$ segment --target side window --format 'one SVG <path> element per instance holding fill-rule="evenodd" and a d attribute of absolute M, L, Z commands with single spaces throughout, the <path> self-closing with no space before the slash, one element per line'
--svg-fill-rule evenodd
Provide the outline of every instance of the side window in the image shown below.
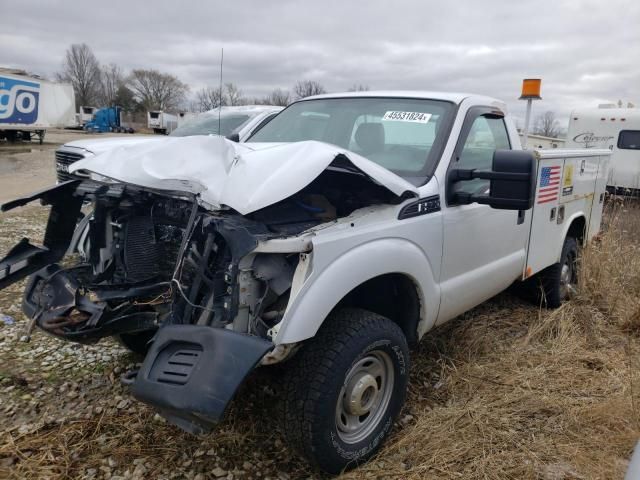
<path fill-rule="evenodd" d="M 252 132 L 250 132 L 250 135 L 252 135 L 258 131 L 265 125 L 274 118 L 277 114 L 277 112 L 275 113 L 270 114 L 265 118 L 254 128 Z"/>
<path fill-rule="evenodd" d="M 617 146 L 619 149 L 623 149 L 640 150 L 640 131 L 636 130 L 625 130 L 621 131 L 620 130 Z"/>
<path fill-rule="evenodd" d="M 486 170 L 491 169 L 494 151 L 500 149 L 511 149 L 505 123 L 503 119 L 499 117 L 480 115 L 473 122 L 458 158 L 456 168 Z M 455 191 L 477 194 L 487 193 L 489 188 L 489 180 L 475 179 L 470 181 L 460 182 L 455 185 Z"/>

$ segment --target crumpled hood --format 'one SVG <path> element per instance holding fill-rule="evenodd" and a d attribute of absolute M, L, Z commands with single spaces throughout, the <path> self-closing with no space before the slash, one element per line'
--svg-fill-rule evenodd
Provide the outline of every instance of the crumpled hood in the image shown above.
<path fill-rule="evenodd" d="M 151 142 L 159 142 L 168 138 L 164 136 L 154 135 L 137 135 L 135 136 L 121 136 L 101 138 L 91 138 L 76 140 L 62 145 L 65 147 L 80 148 L 97 155 L 111 149 L 123 146 L 128 146 Z"/>
<path fill-rule="evenodd" d="M 398 196 L 406 192 L 417 194 L 417 189 L 405 180 L 386 169 L 357 154 L 326 143 L 316 141 L 276 144 L 239 144 L 218 136 L 194 136 L 188 137 L 165 138 L 163 142 L 148 142 L 122 146 L 72 164 L 69 171 L 86 170 L 122 182 L 156 189 L 184 191 L 198 194 L 201 202 L 211 208 L 230 207 L 242 214 L 247 214 L 273 204 L 298 192 L 320 175 L 340 155 L 372 179 Z"/>

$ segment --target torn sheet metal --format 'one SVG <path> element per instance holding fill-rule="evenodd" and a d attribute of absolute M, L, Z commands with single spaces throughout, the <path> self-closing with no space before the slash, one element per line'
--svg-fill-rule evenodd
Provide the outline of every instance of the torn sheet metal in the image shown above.
<path fill-rule="evenodd" d="M 309 184 L 336 160 L 343 160 L 398 196 L 408 192 L 418 195 L 416 187 L 390 171 L 357 154 L 326 143 L 313 141 L 279 144 L 239 144 L 218 136 L 195 136 L 189 137 L 168 138 L 162 142 L 153 142 L 119 147 L 99 155 L 76 162 L 70 168 L 70 172 L 85 170 L 119 181 L 157 189 L 185 191 L 198 194 L 202 203 L 216 209 L 226 205 L 243 214 L 247 214 L 275 203 L 296 193 Z"/>

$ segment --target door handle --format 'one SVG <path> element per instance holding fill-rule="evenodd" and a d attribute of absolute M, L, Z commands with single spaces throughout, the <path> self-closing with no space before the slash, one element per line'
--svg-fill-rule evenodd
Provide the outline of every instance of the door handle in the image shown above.
<path fill-rule="evenodd" d="M 517 225 L 520 225 L 524 223 L 525 217 L 525 210 L 518 210 Z"/>

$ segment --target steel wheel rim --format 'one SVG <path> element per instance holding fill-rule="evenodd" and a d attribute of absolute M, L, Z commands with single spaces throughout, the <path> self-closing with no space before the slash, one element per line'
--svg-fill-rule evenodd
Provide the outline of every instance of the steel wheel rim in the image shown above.
<path fill-rule="evenodd" d="M 337 400 L 335 420 L 337 433 L 340 439 L 347 444 L 355 444 L 367 438 L 380 424 L 389 405 L 393 391 L 394 381 L 394 372 L 393 363 L 389 355 L 382 351 L 377 350 L 368 353 L 354 364 L 346 375 Z"/>

